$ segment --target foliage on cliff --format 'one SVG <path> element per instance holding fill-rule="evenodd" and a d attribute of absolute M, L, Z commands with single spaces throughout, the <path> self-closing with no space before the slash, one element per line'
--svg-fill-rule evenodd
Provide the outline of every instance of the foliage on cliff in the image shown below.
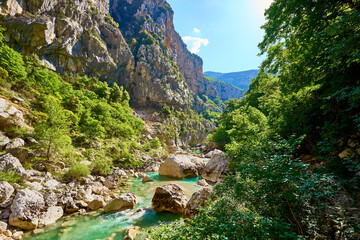
<path fill-rule="evenodd" d="M 264 26 L 265 34 L 264 40 L 259 45 L 262 54 L 267 54 L 258 76 L 253 81 L 243 99 L 228 102 L 226 108 L 219 121 L 219 127 L 212 136 L 213 140 L 219 143 L 233 159 L 229 168 L 230 175 L 225 178 L 225 183 L 218 187 L 211 203 L 201 211 L 200 215 L 189 221 L 187 225 L 180 222 L 168 226 L 164 225 L 152 232 L 153 239 L 350 239 L 359 239 L 360 226 L 357 217 L 359 212 L 360 162 L 359 116 L 360 104 L 359 84 L 360 66 L 360 27 L 360 3 L 356 1 L 312 1 L 308 0 L 296 1 L 276 0 L 266 12 L 267 21 Z"/>
<path fill-rule="evenodd" d="M 36 55 L 24 57 L 0 41 L 0 69 L 0 94 L 8 98 L 18 93 L 27 100 L 22 106 L 29 111 L 28 118 L 34 128 L 33 132 L 27 132 L 20 129 L 14 130 L 26 136 L 34 136 L 40 143 L 35 147 L 37 152 L 42 152 L 42 157 L 35 159 L 39 161 L 48 160 L 62 160 L 72 165 L 70 176 L 76 176 L 79 172 L 89 173 L 86 166 L 79 167 L 81 161 L 88 160 L 92 162 L 90 169 L 95 173 L 105 175 L 111 172 L 111 165 L 134 166 L 142 163 L 136 156 L 141 150 L 150 153 L 152 149 L 159 149 L 161 144 L 146 141 L 141 139 L 144 126 L 142 120 L 134 116 L 133 111 L 129 106 L 130 97 L 126 90 L 114 83 L 111 87 L 95 78 L 88 78 L 87 76 L 61 75 L 47 69 L 41 65 Z M 0 40 L 2 36 L 0 32 Z"/>

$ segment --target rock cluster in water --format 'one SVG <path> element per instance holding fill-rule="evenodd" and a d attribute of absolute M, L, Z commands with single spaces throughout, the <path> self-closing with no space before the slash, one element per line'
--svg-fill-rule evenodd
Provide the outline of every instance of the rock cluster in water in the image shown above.
<path fill-rule="evenodd" d="M 164 163 L 160 166 L 159 170 L 159 174 L 162 175 L 181 179 L 184 178 L 200 176 L 205 166 L 203 159 L 197 157 L 185 155 L 176 155 L 166 159 Z"/>

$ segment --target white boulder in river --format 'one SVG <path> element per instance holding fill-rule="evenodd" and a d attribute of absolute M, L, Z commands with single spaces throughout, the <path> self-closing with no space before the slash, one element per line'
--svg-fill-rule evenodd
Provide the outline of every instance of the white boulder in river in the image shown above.
<path fill-rule="evenodd" d="M 118 211 L 125 209 L 133 209 L 136 205 L 138 201 L 136 196 L 132 193 L 125 193 L 121 195 L 118 198 L 114 199 L 105 206 L 104 210 L 105 212 Z"/>
<path fill-rule="evenodd" d="M 192 156 L 182 155 L 176 155 L 166 159 L 164 163 L 160 166 L 159 170 L 159 174 L 162 175 L 168 176 L 181 179 L 183 178 L 200 176 L 205 166 L 205 165 L 204 161 L 200 158 Z"/>
<path fill-rule="evenodd" d="M 224 156 L 222 151 L 218 150 L 214 150 L 212 154 L 211 160 L 207 163 L 201 175 L 203 179 L 216 183 L 218 181 L 226 169 L 230 160 L 232 160 L 228 157 Z"/>
<path fill-rule="evenodd" d="M 152 207 L 155 212 L 161 212 L 166 211 L 178 214 L 183 214 L 187 201 L 184 188 L 179 185 L 174 183 L 172 183 L 165 185 L 156 188 L 155 194 L 152 200 Z"/>

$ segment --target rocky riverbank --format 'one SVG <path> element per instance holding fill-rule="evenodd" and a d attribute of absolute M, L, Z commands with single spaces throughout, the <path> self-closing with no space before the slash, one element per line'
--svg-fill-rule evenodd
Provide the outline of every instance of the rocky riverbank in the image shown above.
<path fill-rule="evenodd" d="M 150 170 L 157 171 L 160 167 L 160 175 L 163 169 L 167 169 L 167 175 L 174 176 L 179 173 L 180 178 L 208 175 L 210 170 L 218 177 L 209 183 L 214 184 L 220 180 L 228 160 L 222 156 L 219 150 L 211 152 L 206 155 L 212 159 L 205 165 L 203 159 L 188 155 L 182 150 L 182 155 L 174 155 L 161 162 L 153 163 L 151 167 L 145 165 L 141 171 L 136 171 L 132 169 L 121 169 L 114 166 L 112 175 L 82 177 L 70 182 L 63 182 L 58 179 L 45 168 L 41 171 L 33 169 L 25 170 L 20 160 L 9 152 L 0 156 L 0 168 L 2 172 L 12 169 L 21 175 L 21 181 L 17 183 L 0 182 L 1 201 L 0 208 L 1 239 L 21 239 L 23 232 L 41 228 L 52 224 L 65 215 L 72 214 L 83 214 L 105 208 L 105 212 L 118 211 L 135 207 L 137 200 L 136 196 L 131 193 L 122 194 L 126 189 L 126 181 L 129 177 L 142 178 L 144 183 L 152 180 L 144 171 Z M 159 187 L 156 191 L 153 201 L 153 209 L 160 212 L 165 211 L 180 213 L 187 217 L 191 216 L 199 205 L 204 203 L 203 198 L 209 199 L 209 191 L 201 190 L 193 195 L 189 201 L 184 195 L 182 187 L 174 184 Z M 46 165 L 53 169 L 67 167 L 62 161 Z M 204 179 L 199 181 L 199 185 L 210 186 Z M 174 166 L 168 169 L 169 162 Z M 175 204 L 178 210 L 173 211 Z"/>

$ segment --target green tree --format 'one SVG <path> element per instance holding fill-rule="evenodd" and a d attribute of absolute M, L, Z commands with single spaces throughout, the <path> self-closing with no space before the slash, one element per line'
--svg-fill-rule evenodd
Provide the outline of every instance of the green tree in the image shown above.
<path fill-rule="evenodd" d="M 2 45 L 1 47 L 0 45 L 0 66 L 8 72 L 10 77 L 12 78 L 12 81 L 24 79 L 27 75 L 24 65 L 24 62 L 22 58 L 22 55 L 6 45 Z"/>
<path fill-rule="evenodd" d="M 43 111 L 47 114 L 47 120 L 42 122 L 38 123 L 35 128 L 35 134 L 41 145 L 46 154 L 47 161 L 49 160 L 57 154 L 62 154 L 70 150 L 71 148 L 70 128 L 69 115 L 67 111 L 63 109 L 58 99 L 52 96 L 45 96 L 42 100 Z"/>
<path fill-rule="evenodd" d="M 224 149 L 225 145 L 230 143 L 233 141 L 243 141 L 252 136 L 256 135 L 260 135 L 265 136 L 268 132 L 268 122 L 267 118 L 261 111 L 254 107 L 247 105 L 244 100 L 231 100 L 226 102 L 227 108 L 221 116 L 219 122 L 219 126 L 210 137 L 213 141 L 217 142 L 222 149 Z"/>
<path fill-rule="evenodd" d="M 116 82 L 115 82 L 110 90 L 111 94 L 110 93 L 110 98 L 112 102 L 121 102 L 123 97 L 123 86 L 119 87 Z"/>

